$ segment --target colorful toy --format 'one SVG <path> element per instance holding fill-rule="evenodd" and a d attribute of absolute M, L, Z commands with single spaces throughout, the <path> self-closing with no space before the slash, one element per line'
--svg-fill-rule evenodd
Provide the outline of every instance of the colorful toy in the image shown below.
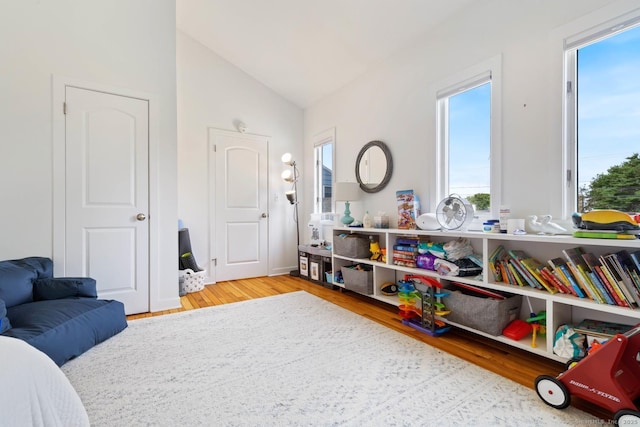
<path fill-rule="evenodd" d="M 536 339 L 538 334 L 542 335 L 546 334 L 546 311 L 542 311 L 536 315 L 531 316 L 530 318 L 526 319 L 526 322 L 531 324 L 532 328 L 532 339 L 531 348 L 537 348 Z"/>
<path fill-rule="evenodd" d="M 404 280 L 399 281 L 399 314 L 403 318 L 402 323 L 415 329 L 433 336 L 437 336 L 447 332 L 451 327 L 435 316 L 445 316 L 449 313 L 441 299 L 450 293 L 446 291 L 436 291 L 435 289 L 442 289 L 440 282 L 433 278 L 419 275 L 405 275 Z M 422 301 L 419 309 L 415 304 L 418 298 Z"/>
<path fill-rule="evenodd" d="M 381 257 L 382 257 L 382 253 L 379 242 L 374 240 L 370 240 L 370 250 L 371 254 L 370 258 L 371 260 L 380 261 Z"/>
<path fill-rule="evenodd" d="M 600 346 L 596 351 L 592 350 L 587 356 L 574 362 L 562 373 L 556 377 L 545 375 L 538 376 L 535 381 L 535 388 L 538 395 L 545 403 L 557 409 L 563 409 L 571 405 L 571 394 L 602 407 L 614 414 L 614 425 L 632 425 L 640 423 L 640 411 L 636 404 L 640 395 L 640 363 L 638 359 L 640 348 L 640 323 L 630 330 L 623 334 L 617 334 Z"/>

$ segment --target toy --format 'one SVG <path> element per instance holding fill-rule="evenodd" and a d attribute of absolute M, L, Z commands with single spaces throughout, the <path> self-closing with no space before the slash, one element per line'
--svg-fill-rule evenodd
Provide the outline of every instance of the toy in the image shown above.
<path fill-rule="evenodd" d="M 446 291 L 435 292 L 435 288 L 442 289 L 441 284 L 434 278 L 423 276 L 407 274 L 399 283 L 399 303 L 400 316 L 403 318 L 402 323 L 415 329 L 433 336 L 438 336 L 448 331 L 451 328 L 435 316 L 444 316 L 450 313 L 446 308 L 441 299 L 450 293 Z M 414 305 L 418 298 L 422 301 L 420 309 Z M 420 316 L 420 321 L 415 318 Z"/>
<path fill-rule="evenodd" d="M 526 336 L 534 330 L 531 324 L 527 322 L 520 319 L 515 319 L 507 325 L 501 334 L 513 340 L 518 341 Z"/>
<path fill-rule="evenodd" d="M 371 260 L 380 261 L 382 254 L 379 242 L 374 240 L 370 237 L 370 250 L 371 254 L 370 258 Z"/>
<path fill-rule="evenodd" d="M 541 311 L 536 315 L 533 310 L 529 297 L 527 295 L 526 299 L 529 306 L 530 312 L 530 317 L 525 321 L 531 325 L 533 334 L 532 333 L 532 338 L 531 347 L 536 349 L 537 345 L 536 340 L 538 334 L 545 335 L 546 333 L 546 311 Z"/>
<path fill-rule="evenodd" d="M 572 219 L 575 226 L 580 229 L 595 230 L 612 230 L 619 231 L 636 230 L 640 229 L 638 222 L 629 214 L 615 210 L 595 210 L 581 214 L 576 212 L 572 215 Z"/>
<path fill-rule="evenodd" d="M 640 363 L 637 358 L 640 350 L 640 324 L 623 334 L 617 334 L 600 346 L 596 351 L 592 350 L 587 356 L 577 361 L 571 361 L 571 365 L 566 370 L 556 377 L 545 375 L 538 376 L 535 381 L 535 388 L 538 395 L 546 404 L 557 409 L 564 409 L 570 405 L 572 394 L 580 398 L 602 407 L 614 414 L 614 425 L 631 425 L 640 423 L 640 412 L 635 403 L 640 395 Z"/>

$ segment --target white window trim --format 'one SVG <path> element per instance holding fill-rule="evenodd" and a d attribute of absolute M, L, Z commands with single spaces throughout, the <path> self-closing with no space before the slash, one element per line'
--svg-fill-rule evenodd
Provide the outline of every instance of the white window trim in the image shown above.
<path fill-rule="evenodd" d="M 640 24 L 640 8 L 611 18 L 604 16 L 602 11 L 590 15 L 578 23 L 574 23 L 560 30 L 563 34 L 561 39 L 564 58 L 563 65 L 563 101 L 562 105 L 563 115 L 563 152 L 562 197 L 563 203 L 562 212 L 563 218 L 568 218 L 576 211 L 578 190 L 577 173 L 577 115 L 577 99 L 576 95 L 577 71 L 577 51 L 581 48 Z M 612 10 L 609 14 L 615 14 L 618 10 Z"/>
<path fill-rule="evenodd" d="M 435 95 L 436 101 L 436 154 L 435 175 L 431 191 L 431 206 L 437 206 L 440 200 L 447 196 L 448 180 L 446 172 L 448 155 L 447 135 L 448 115 L 448 100 L 440 101 L 444 98 L 491 81 L 490 130 L 491 134 L 490 161 L 490 174 L 491 216 L 497 218 L 502 200 L 502 98 L 502 55 L 497 55 L 489 59 L 442 81 L 436 87 Z"/>
<path fill-rule="evenodd" d="M 321 205 L 322 195 L 318 193 L 319 185 L 322 179 L 322 170 L 317 167 L 318 159 L 316 155 L 317 148 L 328 143 L 332 143 L 332 160 L 333 170 L 331 183 L 333 188 L 335 185 L 335 173 L 336 139 L 335 140 L 336 131 L 335 126 L 314 135 L 312 139 L 314 148 L 313 152 L 314 160 L 313 169 L 314 167 L 314 189 L 313 212 L 317 214 L 321 212 Z M 334 207 L 333 211 L 335 211 L 335 202 L 333 199 L 333 191 L 332 196 L 331 206 Z"/>

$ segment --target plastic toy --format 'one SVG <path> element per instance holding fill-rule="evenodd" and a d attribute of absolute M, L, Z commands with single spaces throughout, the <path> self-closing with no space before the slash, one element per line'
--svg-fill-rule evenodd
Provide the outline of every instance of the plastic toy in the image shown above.
<path fill-rule="evenodd" d="M 537 345 L 536 340 L 538 334 L 542 335 L 546 334 L 546 311 L 542 311 L 536 315 L 533 315 L 526 320 L 527 323 L 531 324 L 532 330 L 533 331 L 531 347 L 536 349 Z"/>
<path fill-rule="evenodd" d="M 637 358 L 640 350 L 640 324 L 623 334 L 617 334 L 600 346 L 596 351 L 592 351 L 585 357 L 576 361 L 570 361 L 565 371 L 556 377 L 545 375 L 538 376 L 535 381 L 535 388 L 538 395 L 545 403 L 557 409 L 563 409 L 569 406 L 573 395 L 602 407 L 614 414 L 614 424 L 619 425 L 637 425 L 640 421 L 640 412 L 635 402 L 640 396 L 640 363 Z"/>
<path fill-rule="evenodd" d="M 370 250 L 371 254 L 370 259 L 373 260 L 378 261 L 381 259 L 382 255 L 381 249 L 380 245 L 378 241 L 372 240 L 370 237 Z"/>
<path fill-rule="evenodd" d="M 572 219 L 575 226 L 580 229 L 595 230 L 614 230 L 618 231 L 633 230 L 638 230 L 640 227 L 637 221 L 630 214 L 615 210 L 594 210 L 581 214 L 576 212 L 572 215 Z"/>
<path fill-rule="evenodd" d="M 450 293 L 446 291 L 436 291 L 435 289 L 442 289 L 440 282 L 433 278 L 419 275 L 405 275 L 404 280 L 399 281 L 399 314 L 403 318 L 402 323 L 415 329 L 433 336 L 438 336 L 448 331 L 451 327 L 435 316 L 445 316 L 449 313 L 441 299 Z M 421 299 L 421 308 L 415 306 L 417 299 Z"/>
<path fill-rule="evenodd" d="M 527 322 L 520 319 L 515 319 L 507 325 L 501 334 L 513 340 L 518 341 L 526 336 L 533 331 L 532 325 Z"/>

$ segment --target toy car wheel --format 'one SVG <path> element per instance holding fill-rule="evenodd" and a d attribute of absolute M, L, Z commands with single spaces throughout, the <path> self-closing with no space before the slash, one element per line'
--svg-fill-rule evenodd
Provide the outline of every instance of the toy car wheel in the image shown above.
<path fill-rule="evenodd" d="M 568 360 L 565 365 L 565 370 L 568 370 L 576 365 L 581 359 L 582 358 L 572 358 Z"/>
<path fill-rule="evenodd" d="M 621 426 L 628 425 L 637 425 L 640 421 L 640 412 L 632 410 L 627 409 L 623 409 L 615 413 L 614 418 L 615 425 Z"/>
<path fill-rule="evenodd" d="M 568 407 L 571 401 L 569 393 L 566 386 L 554 377 L 547 375 L 541 375 L 536 378 L 535 383 L 535 388 L 538 395 L 546 404 L 557 409 L 563 409 Z"/>

